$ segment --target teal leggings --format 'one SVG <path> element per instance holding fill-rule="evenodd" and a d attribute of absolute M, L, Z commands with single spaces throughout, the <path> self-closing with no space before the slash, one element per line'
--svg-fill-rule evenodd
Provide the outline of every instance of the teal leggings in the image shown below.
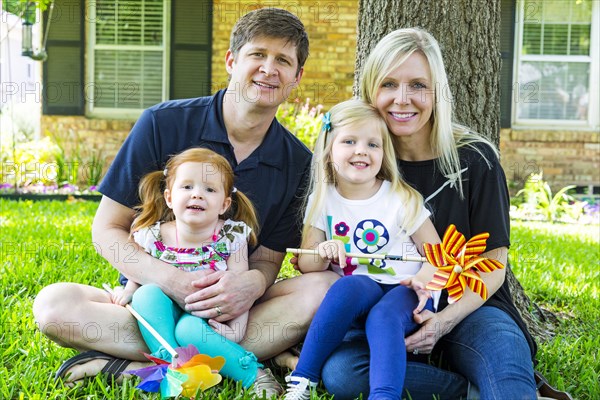
<path fill-rule="evenodd" d="M 247 351 L 239 345 L 225 338 L 214 331 L 205 320 L 185 312 L 155 285 L 149 284 L 136 289 L 132 301 L 132 307 L 173 347 L 185 347 L 191 344 L 195 346 L 201 354 L 205 354 L 212 357 L 221 356 L 225 358 L 226 362 L 220 373 L 226 377 L 241 382 L 245 388 L 250 387 L 256 379 L 257 369 L 261 366 L 253 353 Z M 152 336 L 148 330 L 138 323 L 142 335 L 153 356 L 170 361 L 171 357 L 167 350 Z"/>

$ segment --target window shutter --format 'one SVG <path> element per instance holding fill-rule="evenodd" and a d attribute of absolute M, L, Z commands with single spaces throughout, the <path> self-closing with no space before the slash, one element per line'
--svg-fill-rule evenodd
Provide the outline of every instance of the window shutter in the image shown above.
<path fill-rule="evenodd" d="M 54 8 L 46 46 L 48 58 L 43 65 L 43 89 L 42 93 L 43 105 L 43 115 L 84 115 L 84 109 L 83 61 L 84 47 L 83 0 L 57 0 Z M 44 30 L 48 23 L 48 12 L 44 13 Z"/>
<path fill-rule="evenodd" d="M 173 0 L 172 17 L 172 34 L 170 75 L 171 79 L 170 90 L 170 98 L 174 99 L 198 97 L 211 94 L 211 54 L 212 32 L 212 1 L 200 0 Z"/>
<path fill-rule="evenodd" d="M 501 5 L 501 27 L 500 40 L 501 58 L 502 62 L 500 74 L 500 128 L 510 128 L 512 121 L 511 117 L 512 109 L 512 90 L 513 74 L 514 42 L 515 12 L 516 11 L 515 0 L 502 0 Z"/>

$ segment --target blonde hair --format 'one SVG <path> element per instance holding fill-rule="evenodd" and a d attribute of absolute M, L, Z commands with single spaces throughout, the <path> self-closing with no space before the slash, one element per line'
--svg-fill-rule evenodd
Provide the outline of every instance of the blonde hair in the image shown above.
<path fill-rule="evenodd" d="M 420 28 L 406 28 L 393 31 L 380 40 L 365 62 L 359 86 L 361 99 L 374 105 L 379 90 L 385 78 L 415 52 L 419 52 L 425 56 L 429 64 L 433 86 L 435 90 L 435 99 L 431 118 L 432 126 L 430 138 L 430 145 L 436 158 L 436 163 L 444 176 L 457 176 L 457 188 L 462 199 L 464 196 L 461 175 L 461 168 L 458 149 L 464 146 L 469 146 L 480 154 L 490 167 L 491 165 L 476 143 L 487 144 L 498 159 L 498 151 L 492 143 L 467 127 L 454 122 L 452 105 L 453 99 L 449 87 L 448 80 L 439 44 L 431 34 Z"/>
<path fill-rule="evenodd" d="M 324 122 L 316 142 L 311 167 L 311 178 L 308 193 L 312 195 L 312 201 L 308 205 L 308 195 L 305 201 L 306 208 L 302 247 L 312 247 L 315 243 L 305 243 L 310 228 L 317 222 L 317 218 L 322 214 L 328 187 L 331 184 L 337 185 L 337 175 L 332 161 L 331 154 L 335 135 L 340 128 L 368 122 L 370 128 L 380 132 L 382 139 L 383 158 L 381 169 L 377 175 L 377 179 L 388 180 L 391 184 L 391 191 L 398 194 L 406 209 L 406 217 L 401 226 L 405 229 L 410 229 L 414 224 L 420 213 L 423 203 L 422 195 L 402 179 L 398 169 L 393 143 L 386 124 L 376 108 L 360 100 L 352 99 L 335 105 L 329 112 L 330 116 L 330 126 Z"/>
<path fill-rule="evenodd" d="M 164 200 L 164 189 L 171 190 L 176 176 L 178 167 L 187 162 L 197 162 L 211 164 L 221 173 L 223 186 L 226 196 L 232 199 L 231 205 L 222 216 L 223 219 L 232 219 L 238 221 L 242 221 L 252 229 L 248 242 L 252 246 L 257 243 L 258 221 L 254 207 L 248 197 L 238 190 L 234 191 L 234 173 L 229 163 L 225 158 L 211 150 L 203 148 L 192 148 L 179 153 L 168 160 L 165 170 L 151 172 L 144 176 L 140 182 L 139 189 L 139 196 L 141 200 L 141 204 L 135 207 L 138 212 L 132 224 L 131 231 L 132 232 L 151 226 L 158 221 L 170 221 L 175 220 L 175 216 Z"/>

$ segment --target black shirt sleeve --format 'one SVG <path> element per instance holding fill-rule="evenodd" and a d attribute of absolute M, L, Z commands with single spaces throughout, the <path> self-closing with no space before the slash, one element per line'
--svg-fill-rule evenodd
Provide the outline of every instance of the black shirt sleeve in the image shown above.
<path fill-rule="evenodd" d="M 471 150 L 468 158 L 469 214 L 470 230 L 473 235 L 488 231 L 490 235 L 487 241 L 486 251 L 510 245 L 509 196 L 505 175 L 498 159 L 491 150 L 482 149 L 486 159 L 476 152 Z"/>

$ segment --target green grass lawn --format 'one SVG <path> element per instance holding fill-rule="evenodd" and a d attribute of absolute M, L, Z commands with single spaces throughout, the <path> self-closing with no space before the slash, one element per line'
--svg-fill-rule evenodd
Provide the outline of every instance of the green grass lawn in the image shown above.
<path fill-rule="evenodd" d="M 0 399 L 158 399 L 159 396 L 146 394 L 134 389 L 135 380 L 127 380 L 123 386 L 111 386 L 102 378 L 97 378 L 84 387 L 71 389 L 54 382 L 53 374 L 63 360 L 76 352 L 61 348 L 49 341 L 37 331 L 31 311 L 34 296 L 44 285 L 59 281 L 70 281 L 94 285 L 116 281 L 118 273 L 96 253 L 91 243 L 90 229 L 97 202 L 19 202 L 0 200 L 0 247 L 2 255 L 0 274 L 2 295 L 0 299 L 0 353 L 2 361 L 0 368 Z M 561 322 L 552 341 L 540 344 L 538 369 L 555 385 L 570 392 L 577 399 L 600 399 L 599 373 L 600 319 L 599 283 L 600 279 L 600 227 L 594 226 L 557 225 L 541 223 L 513 222 L 511 260 L 516 275 L 533 301 L 560 316 Z M 252 397 L 234 384 L 228 382 L 201 395 L 203 399 L 248 399 Z M 321 399 L 330 399 L 324 394 Z"/>

